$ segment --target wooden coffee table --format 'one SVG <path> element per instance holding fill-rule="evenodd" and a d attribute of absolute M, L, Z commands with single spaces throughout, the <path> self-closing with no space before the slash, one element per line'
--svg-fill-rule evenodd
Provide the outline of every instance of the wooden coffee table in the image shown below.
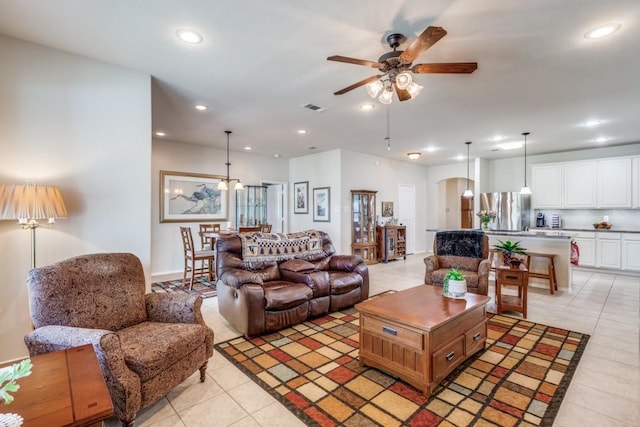
<path fill-rule="evenodd" d="M 454 369 L 473 354 L 484 348 L 487 331 L 486 306 L 490 299 L 488 296 L 467 293 L 464 299 L 455 299 L 443 297 L 441 288 L 429 285 L 423 285 L 368 300 L 354 306 L 360 313 L 360 364 L 376 368 L 393 375 L 421 390 L 426 397 L 430 396 L 436 385 Z"/>
<path fill-rule="evenodd" d="M 0 405 L 0 412 L 20 414 L 24 419 L 24 426 L 75 426 L 102 425 L 101 421 L 110 417 L 113 412 L 113 406 L 92 345 L 82 346 L 31 357 L 33 366 L 31 375 L 17 380 L 21 388 L 13 394 L 15 400 L 9 405 Z M 12 364 L 8 363 L 0 366 L 1 367 Z"/>

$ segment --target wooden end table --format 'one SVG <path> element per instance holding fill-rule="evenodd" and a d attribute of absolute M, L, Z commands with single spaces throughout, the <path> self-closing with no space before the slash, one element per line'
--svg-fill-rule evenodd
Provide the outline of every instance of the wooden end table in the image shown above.
<path fill-rule="evenodd" d="M 14 401 L 8 405 L 0 405 L 0 413 L 16 413 L 23 417 L 25 426 L 41 426 L 45 427 L 68 426 L 86 426 L 99 425 L 113 414 L 113 406 L 92 345 L 87 345 L 31 357 L 33 366 L 31 375 L 17 380 L 20 388 L 14 395 Z M 0 367 L 4 367 L 13 363 L 4 363 Z"/>
<path fill-rule="evenodd" d="M 528 271 L 524 264 L 520 264 L 518 268 L 512 268 L 506 265 L 496 266 L 496 297 L 497 313 L 500 314 L 504 311 L 510 310 L 522 313 L 523 318 L 527 318 Z M 511 295 L 504 295 L 501 288 L 506 287 L 517 287 L 518 292 L 517 296 Z"/>
<path fill-rule="evenodd" d="M 429 397 L 438 383 L 455 368 L 477 351 L 484 349 L 487 333 L 486 305 L 490 300 L 489 296 L 467 293 L 463 300 L 443 297 L 441 286 L 421 285 L 413 288 L 367 300 L 354 306 L 360 313 L 360 341 L 359 360 L 360 364 L 370 366 L 392 374 L 422 391 L 425 396 Z"/>

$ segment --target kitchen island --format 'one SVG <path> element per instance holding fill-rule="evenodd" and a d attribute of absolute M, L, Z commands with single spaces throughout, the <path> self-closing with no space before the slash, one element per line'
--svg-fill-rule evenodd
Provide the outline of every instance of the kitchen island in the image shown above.
<path fill-rule="evenodd" d="M 489 237 L 489 242 L 490 248 L 500 241 L 519 241 L 521 246 L 532 252 L 552 254 L 556 255 L 554 262 L 558 289 L 565 291 L 570 290 L 572 282 L 572 266 L 570 262 L 571 248 L 571 240 L 577 233 L 565 230 L 559 231 L 536 230 L 528 231 L 509 231 L 491 230 L 486 232 Z M 531 271 L 542 272 L 546 272 L 546 262 L 537 258 L 533 258 L 530 267 Z M 535 278 L 529 279 L 529 286 L 549 290 L 549 284 L 547 280 Z M 433 237 L 436 231 L 441 230 L 427 229 L 431 242 L 427 242 L 428 247 L 433 247 Z"/>

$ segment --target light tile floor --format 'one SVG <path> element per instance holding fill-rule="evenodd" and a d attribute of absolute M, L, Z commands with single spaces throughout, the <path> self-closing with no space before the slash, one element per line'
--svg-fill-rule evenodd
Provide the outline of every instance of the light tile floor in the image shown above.
<path fill-rule="evenodd" d="M 640 426 L 640 277 L 583 270 L 574 270 L 571 291 L 561 291 L 552 296 L 545 289 L 529 288 L 528 320 L 592 335 L 588 345 L 566 395 L 554 424 L 559 427 L 590 426 Z M 207 380 L 201 384 L 196 373 L 154 405 L 141 411 L 136 418 L 136 426 L 304 426 L 294 415 L 219 354 L 214 353 L 207 371 Z M 409 255 L 406 261 L 398 261 L 370 266 L 370 295 L 389 290 L 401 290 L 424 283 L 424 254 Z M 207 324 L 214 329 L 216 343 L 230 339 L 238 335 L 218 313 L 217 298 L 208 298 L 203 305 L 203 314 Z M 488 309 L 495 313 L 493 282 L 488 293 L 493 297 Z M 113 426 L 120 424 L 111 418 L 106 425 Z"/>

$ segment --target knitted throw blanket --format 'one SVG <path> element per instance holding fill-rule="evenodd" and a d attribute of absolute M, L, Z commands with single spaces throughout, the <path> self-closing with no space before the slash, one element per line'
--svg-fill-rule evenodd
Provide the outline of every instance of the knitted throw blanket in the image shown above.
<path fill-rule="evenodd" d="M 318 254 L 322 252 L 322 238 L 319 232 L 315 230 L 308 230 L 308 231 L 289 233 L 265 233 L 259 232 L 241 233 L 239 236 L 241 240 L 242 248 L 243 261 L 250 262 L 279 261 Z"/>

